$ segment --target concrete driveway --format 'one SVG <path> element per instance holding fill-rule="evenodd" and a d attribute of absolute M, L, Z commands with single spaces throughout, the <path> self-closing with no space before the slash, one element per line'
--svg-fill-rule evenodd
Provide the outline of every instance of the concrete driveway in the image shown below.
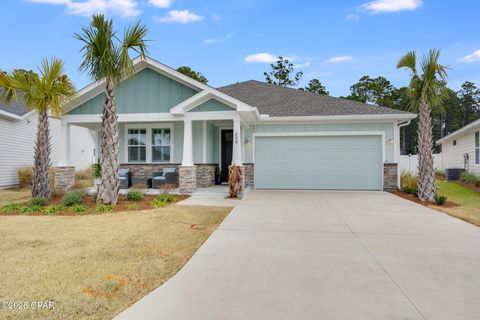
<path fill-rule="evenodd" d="M 237 319 L 478 319 L 480 315 L 480 228 L 387 193 L 375 192 L 255 191 L 248 194 L 178 274 L 118 316 L 118 319 L 186 319 L 190 320 Z"/>

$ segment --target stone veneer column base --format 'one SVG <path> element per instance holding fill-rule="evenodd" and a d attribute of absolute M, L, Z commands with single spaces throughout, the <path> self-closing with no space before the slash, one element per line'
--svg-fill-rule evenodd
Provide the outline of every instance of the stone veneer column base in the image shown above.
<path fill-rule="evenodd" d="M 210 187 L 215 185 L 215 168 L 219 165 L 215 164 L 195 164 L 196 168 L 196 184 L 197 188 L 203 188 Z"/>
<path fill-rule="evenodd" d="M 396 163 L 384 163 L 383 170 L 384 168 L 384 176 L 383 187 L 384 191 L 397 191 L 398 189 L 398 164 Z"/>
<path fill-rule="evenodd" d="M 179 177 L 179 187 L 180 193 L 192 193 L 196 191 L 197 184 L 196 179 L 196 167 L 194 166 L 180 166 L 178 167 Z"/>
<path fill-rule="evenodd" d="M 245 171 L 245 187 L 248 188 L 254 189 L 254 164 L 252 163 L 244 163 Z"/>
<path fill-rule="evenodd" d="M 66 192 L 70 190 L 75 184 L 75 167 L 73 166 L 59 166 L 55 168 L 55 190 L 58 192 Z"/>

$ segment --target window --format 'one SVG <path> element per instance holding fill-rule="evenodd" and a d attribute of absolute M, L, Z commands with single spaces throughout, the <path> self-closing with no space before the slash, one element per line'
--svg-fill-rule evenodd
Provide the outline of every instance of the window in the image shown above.
<path fill-rule="evenodd" d="M 475 134 L 475 164 L 480 164 L 480 131 L 477 131 Z"/>
<path fill-rule="evenodd" d="M 456 140 L 453 140 L 453 146 L 456 146 L 457 142 Z"/>
<path fill-rule="evenodd" d="M 170 129 L 166 128 L 161 129 L 152 129 L 152 146 L 151 144 L 152 152 L 152 162 L 170 162 L 170 140 L 171 142 L 170 135 Z"/>
<path fill-rule="evenodd" d="M 128 129 L 128 162 L 146 162 L 146 129 Z"/>

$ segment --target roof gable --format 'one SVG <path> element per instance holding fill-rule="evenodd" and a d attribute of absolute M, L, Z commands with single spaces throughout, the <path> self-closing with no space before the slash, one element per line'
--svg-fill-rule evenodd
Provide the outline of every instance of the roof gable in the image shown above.
<path fill-rule="evenodd" d="M 190 110 L 189 112 L 196 112 L 227 111 L 231 111 L 235 109 L 232 107 L 216 99 L 211 99 L 207 101 Z"/>
<path fill-rule="evenodd" d="M 172 107 L 198 93 L 198 91 L 177 81 L 147 67 L 136 73 L 133 77 L 123 81 L 116 85 L 115 91 L 116 107 L 118 113 L 168 113 Z M 68 112 L 73 115 L 84 114 L 101 114 L 103 109 L 104 99 L 103 91 Z"/>

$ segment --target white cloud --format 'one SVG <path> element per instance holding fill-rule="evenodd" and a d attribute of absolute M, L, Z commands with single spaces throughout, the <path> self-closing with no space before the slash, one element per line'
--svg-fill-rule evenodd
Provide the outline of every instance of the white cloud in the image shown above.
<path fill-rule="evenodd" d="M 212 20 L 217 21 L 221 20 L 221 16 L 216 14 L 213 14 L 212 16 Z"/>
<path fill-rule="evenodd" d="M 328 63 L 333 63 L 346 62 L 354 59 L 353 58 L 353 57 L 345 55 L 343 56 L 337 56 L 333 57 L 326 61 Z"/>
<path fill-rule="evenodd" d="M 208 38 L 203 41 L 206 44 L 211 44 L 224 42 L 232 37 L 231 33 L 226 35 L 222 37 L 214 38 Z"/>
<path fill-rule="evenodd" d="M 310 66 L 311 65 L 310 61 L 306 61 L 303 63 L 299 63 L 294 65 L 295 68 L 305 68 Z"/>
<path fill-rule="evenodd" d="M 471 54 L 468 55 L 462 58 L 457 60 L 459 62 L 466 62 L 468 63 L 480 61 L 480 49 L 478 50 L 477 50 Z"/>
<path fill-rule="evenodd" d="M 87 0 L 83 1 L 63 0 L 29 0 L 30 2 L 44 4 L 61 5 L 65 5 L 68 14 L 85 16 L 89 16 L 96 13 L 109 13 L 125 17 L 137 16 L 141 14 L 141 10 L 137 9 L 138 2 L 134 0 Z"/>
<path fill-rule="evenodd" d="M 406 10 L 414 10 L 422 5 L 422 0 L 375 0 L 362 4 L 361 6 L 363 9 L 372 13 L 381 13 L 396 12 Z"/>
<path fill-rule="evenodd" d="M 253 54 L 247 55 L 244 59 L 245 62 L 250 63 L 271 63 L 277 61 L 278 57 L 278 56 L 273 54 L 267 53 L 256 53 L 258 54 Z"/>
<path fill-rule="evenodd" d="M 180 23 L 185 24 L 193 22 L 197 22 L 203 20 L 205 16 L 201 16 L 189 11 L 190 10 L 171 10 L 166 16 L 162 17 L 154 17 L 154 20 L 161 23 Z"/>
<path fill-rule="evenodd" d="M 171 0 L 149 0 L 148 3 L 156 7 L 162 8 L 166 8 L 170 7 L 173 1 Z"/>
<path fill-rule="evenodd" d="M 345 19 L 348 21 L 355 21 L 360 19 L 360 16 L 354 14 L 351 14 L 347 15 Z"/>

